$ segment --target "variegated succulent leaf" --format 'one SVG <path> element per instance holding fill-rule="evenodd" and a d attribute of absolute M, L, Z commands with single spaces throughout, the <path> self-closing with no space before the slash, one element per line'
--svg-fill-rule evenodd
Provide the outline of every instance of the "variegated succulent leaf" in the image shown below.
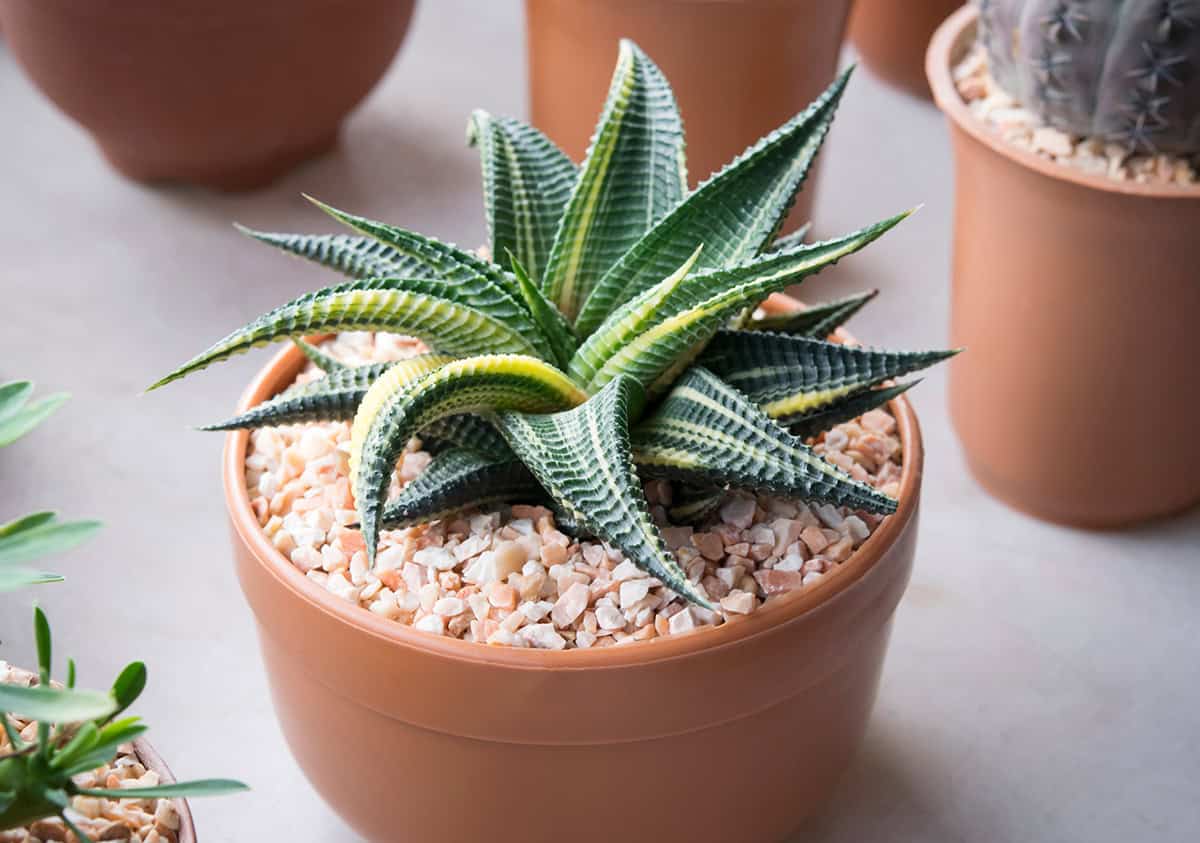
<path fill-rule="evenodd" d="M 641 388 L 630 378 L 618 377 L 584 403 L 564 412 L 537 415 L 524 412 L 505 412 L 498 415 L 498 425 L 511 446 L 559 508 L 581 528 L 623 552 L 634 563 L 692 602 L 710 608 L 708 601 L 693 586 L 669 550 L 653 520 L 631 457 L 628 427 L 632 409 L 641 403 Z"/>
<path fill-rule="evenodd" d="M 342 369 L 349 368 L 348 364 L 338 360 L 322 349 L 306 340 L 298 338 L 293 338 L 292 342 L 304 355 L 311 363 L 324 372 L 329 373 Z"/>
<path fill-rule="evenodd" d="M 386 503 L 380 518 L 382 529 L 396 529 L 446 517 L 467 508 L 492 505 L 514 500 L 540 500 L 545 494 L 531 473 L 515 455 L 504 458 L 490 458 L 464 448 L 450 448 L 436 455 L 424 471 L 406 485 L 397 496 Z"/>
<path fill-rule="evenodd" d="M 701 366 L 694 366 L 680 378 L 653 414 L 632 432 L 632 450 L 642 476 L 684 480 L 693 483 L 733 487 L 759 492 L 832 503 L 884 514 L 894 513 L 897 502 L 866 484 L 858 481 L 824 459 L 766 415 L 744 395 Z"/>
<path fill-rule="evenodd" d="M 890 385 L 859 392 L 835 401 L 819 410 L 791 419 L 787 425 L 790 432 L 803 439 L 814 437 L 838 425 L 852 420 L 895 399 L 920 382 L 920 378 L 908 382 Z"/>
<path fill-rule="evenodd" d="M 957 351 L 900 352 L 851 346 L 807 337 L 755 331 L 721 331 L 709 344 L 700 362 L 757 404 L 770 416 L 786 424 L 889 380 L 927 367 L 955 355 Z"/>
<path fill-rule="evenodd" d="M 633 376 L 653 397 L 669 386 L 704 348 L 713 335 L 733 317 L 766 298 L 869 244 L 906 217 L 904 213 L 867 227 L 844 237 L 758 257 L 741 266 L 692 277 L 686 284 L 678 284 L 659 302 L 654 319 L 639 335 L 623 345 L 597 367 L 584 386 L 593 393 L 618 374 Z M 611 329 L 605 323 L 597 332 L 599 345 Z M 572 360 L 573 365 L 587 353 L 590 338 Z"/>
<path fill-rule="evenodd" d="M 507 442 L 491 422 L 485 416 L 468 414 L 456 414 L 435 420 L 421 429 L 418 434 L 425 446 L 431 452 L 454 448 L 467 449 L 485 457 L 504 458 L 512 455 Z"/>
<path fill-rule="evenodd" d="M 806 222 L 795 230 L 787 234 L 778 235 L 771 241 L 770 245 L 766 251 L 783 251 L 791 249 L 804 244 L 812 229 L 812 222 Z"/>
<path fill-rule="evenodd" d="M 798 335 L 820 339 L 826 338 L 845 323 L 878 295 L 878 290 L 871 290 L 824 303 L 811 305 L 791 312 L 767 314 L 759 318 L 749 320 L 742 326 L 746 329 Z"/>
<path fill-rule="evenodd" d="M 673 500 L 667 511 L 669 519 L 673 524 L 692 525 L 703 523 L 716 512 L 724 498 L 726 490 L 716 486 L 678 481 L 673 484 Z"/>
<path fill-rule="evenodd" d="M 534 320 L 545 337 L 553 353 L 555 363 L 565 369 L 576 349 L 576 341 L 571 324 L 555 306 L 545 296 L 526 271 L 518 258 L 510 252 L 508 257 L 526 304 Z"/>
<path fill-rule="evenodd" d="M 528 337 L 541 334 L 535 328 L 509 324 L 473 307 L 438 296 L 438 286 L 452 286 L 424 279 L 374 279 L 337 284 L 302 296 L 262 316 L 228 335 L 148 388 L 154 390 L 227 358 L 279 340 L 335 331 L 374 330 L 415 336 L 440 352 L 456 356 L 486 353 L 540 354 Z"/>
<path fill-rule="evenodd" d="M 263 232 L 235 224 L 236 228 L 245 235 L 294 255 L 334 270 L 352 279 L 363 279 L 385 277 L 434 277 L 426 262 L 416 257 L 405 255 L 372 237 L 336 234 L 317 235 Z"/>
<path fill-rule="evenodd" d="M 557 230 L 542 287 L 564 315 L 573 319 L 599 280 L 654 225 L 683 198 L 687 184 L 684 157 L 683 127 L 672 91 L 658 67 L 631 41 L 621 40 L 617 65 L 597 128 Z"/>
<path fill-rule="evenodd" d="M 538 130 L 516 119 L 494 116 L 482 110 L 475 110 L 468 125 L 468 144 L 478 147 L 481 159 L 484 199 L 490 250 L 494 260 L 502 265 L 508 252 L 514 254 L 537 284 L 541 281 L 559 223 L 577 177 L 577 168 L 564 153 Z"/>
<path fill-rule="evenodd" d="M 374 563 L 381 517 L 397 460 L 412 436 L 440 418 L 463 413 L 486 414 L 508 410 L 545 414 L 585 402 L 587 396 L 560 371 L 536 357 L 520 355 L 484 355 L 456 360 L 412 379 L 391 370 L 373 384 L 359 406 L 351 431 L 350 475 L 369 562 Z"/>
<path fill-rule="evenodd" d="M 601 325 L 613 310 L 661 281 L 685 261 L 700 242 L 706 246 L 697 270 L 725 269 L 757 256 L 777 233 L 798 192 L 825 137 L 849 75 L 847 70 L 807 109 L 747 149 L 730 164 L 700 185 L 628 250 L 595 285 L 575 321 L 577 335 L 584 338 Z"/>

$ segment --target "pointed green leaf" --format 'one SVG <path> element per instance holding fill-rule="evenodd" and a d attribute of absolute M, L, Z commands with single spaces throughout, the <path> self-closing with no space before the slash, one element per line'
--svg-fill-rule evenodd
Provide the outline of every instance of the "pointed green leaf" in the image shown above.
<path fill-rule="evenodd" d="M 775 234 L 798 192 L 827 132 L 850 71 L 842 74 L 809 108 L 749 148 L 723 170 L 708 179 L 643 237 L 600 279 L 585 302 L 575 323 L 577 334 L 585 338 L 603 322 L 613 310 L 655 284 L 681 264 L 700 242 L 706 245 L 698 271 L 729 268 L 758 255 Z"/>
<path fill-rule="evenodd" d="M 586 383 L 587 391 L 594 392 L 618 374 L 633 376 L 653 397 L 683 371 L 717 331 L 738 313 L 756 305 L 769 295 L 787 287 L 869 244 L 908 215 L 901 214 L 838 239 L 799 247 L 790 252 L 770 253 L 741 266 L 692 277 L 687 283 L 677 285 L 659 301 L 652 321 L 639 335 L 616 350 Z M 610 323 L 622 319 L 623 309 L 598 330 L 597 334 L 608 334 L 613 328 Z M 658 288 L 651 288 L 642 297 L 659 296 Z"/>
<path fill-rule="evenodd" d="M 506 441 L 490 422 L 483 417 L 469 414 L 457 414 L 438 419 L 422 428 L 418 434 L 424 442 L 426 449 L 452 447 L 464 448 L 486 457 L 505 457 L 511 454 Z"/>
<path fill-rule="evenodd" d="M 293 338 L 292 342 L 305 356 L 311 363 L 327 374 L 340 370 L 350 368 L 350 366 L 338 360 L 326 352 L 302 339 Z"/>
<path fill-rule="evenodd" d="M 10 402 L 8 414 L 0 418 L 0 447 L 7 446 L 24 436 L 38 426 L 70 397 L 65 393 L 56 393 L 25 404 L 17 409 L 12 409 L 17 402 Z"/>
<path fill-rule="evenodd" d="M 25 687 L 0 684 L 0 710 L 24 718 L 46 723 L 68 723 L 99 719 L 108 716 L 115 708 L 115 703 L 109 695 L 93 691 L 60 689 L 44 686 Z"/>
<path fill-rule="evenodd" d="M 96 521 L 59 522 L 53 517 L 53 513 L 40 513 L 36 516 L 15 521 L 0 527 L 0 565 L 12 565 L 68 550 L 78 545 L 95 533 L 101 525 Z"/>
<path fill-rule="evenodd" d="M 342 421 L 352 419 L 367 390 L 376 380 L 397 363 L 388 362 L 338 369 L 319 379 L 293 387 L 241 414 L 221 423 L 204 426 L 199 429 L 210 431 L 244 429 L 309 421 Z M 424 372 L 431 371 L 452 359 L 448 355 L 425 354 L 399 362 L 409 370 Z"/>
<path fill-rule="evenodd" d="M 505 323 L 472 307 L 456 303 L 429 293 L 431 282 L 415 279 L 378 279 L 341 284 L 304 295 L 264 315 L 229 335 L 148 388 L 153 390 L 247 350 L 282 339 L 332 331 L 371 330 L 413 335 L 439 351 L 452 355 L 465 355 L 483 352 L 498 353 L 539 354 L 525 334 L 541 334 L 534 328 L 522 328 L 520 323 Z"/>
<path fill-rule="evenodd" d="M 748 330 L 767 331 L 825 339 L 877 296 L 879 290 L 870 290 L 825 303 L 808 306 L 794 312 L 769 314 L 757 319 L 748 320 L 743 327 Z"/>
<path fill-rule="evenodd" d="M 632 437 L 633 454 L 642 476 L 656 476 L 705 484 L 727 486 L 807 500 L 821 501 L 881 513 L 895 512 L 896 502 L 868 485 L 859 482 L 819 456 L 758 409 L 747 398 L 702 367 L 692 367 L 676 384 L 652 416 L 635 428 Z"/>
<path fill-rule="evenodd" d="M 641 482 L 631 460 L 628 425 L 631 407 L 641 402 L 640 388 L 631 380 L 620 376 L 587 402 L 571 410 L 547 415 L 507 412 L 500 415 L 497 423 L 510 445 L 569 519 L 624 553 L 631 561 L 689 600 L 708 607 L 671 554 L 650 515 Z"/>
<path fill-rule="evenodd" d="M 0 592 L 9 592 L 35 585 L 63 582 L 65 578 L 60 575 L 17 566 L 19 567 L 0 567 Z"/>
<path fill-rule="evenodd" d="M 516 119 L 493 116 L 482 110 L 473 112 L 468 128 L 468 143 L 479 147 L 483 176 L 484 197 L 490 248 L 494 260 L 500 262 L 510 250 L 536 282 L 540 282 L 553 243 L 555 232 L 577 176 L 577 169 L 567 156 L 538 130 Z"/>
<path fill-rule="evenodd" d="M 898 397 L 920 382 L 920 378 L 906 383 L 872 389 L 838 400 L 820 410 L 792 419 L 787 425 L 791 433 L 803 439 L 811 438 L 838 425 L 855 419 L 869 411 L 885 404 Z"/>
<path fill-rule="evenodd" d="M 686 191 L 682 125 L 673 94 L 663 74 L 634 43 L 622 39 L 613 79 L 597 128 L 556 235 L 542 287 L 567 317 L 573 318 L 597 282 L 664 215 L 680 201 Z M 682 257 L 653 280 L 658 281 L 683 261 Z"/>
<path fill-rule="evenodd" d="M 812 228 L 812 222 L 806 222 L 796 230 L 788 234 L 775 237 L 770 244 L 769 251 L 786 251 L 794 248 L 803 245 Z"/>
<path fill-rule="evenodd" d="M 724 497 L 726 490 L 709 485 L 689 483 L 680 481 L 673 484 L 673 503 L 667 510 L 669 519 L 674 524 L 698 524 L 716 512 Z"/>
<path fill-rule="evenodd" d="M 234 224 L 239 231 L 259 241 L 334 270 L 353 279 L 363 280 L 382 277 L 433 277 L 427 264 L 419 258 L 406 255 L 372 237 L 344 235 L 314 235 L 262 232 Z"/>
<path fill-rule="evenodd" d="M 94 742 L 78 751 L 67 754 L 65 750 L 56 755 L 53 762 L 55 768 L 61 771 L 64 775 L 72 776 L 91 771 L 113 760 L 122 744 L 131 742 L 146 733 L 148 729 L 138 718 L 134 717 L 114 722 L 98 728 Z"/>
<path fill-rule="evenodd" d="M 702 364 L 747 396 L 770 416 L 786 424 L 829 406 L 837 401 L 953 356 L 957 351 L 898 352 L 851 346 L 806 337 L 753 331 L 723 331 L 715 337 L 702 356 Z"/>
<path fill-rule="evenodd" d="M 145 664 L 141 662 L 133 662 L 124 669 L 114 682 L 111 693 L 118 707 L 113 716 L 119 715 L 131 706 L 140 696 L 145 688 L 147 680 L 147 670 Z"/>
<path fill-rule="evenodd" d="M 554 361 L 561 367 L 566 367 L 576 349 L 576 342 L 571 325 L 562 314 L 543 294 L 534 283 L 516 256 L 509 252 L 508 256 L 525 301 L 528 308 L 541 331 L 547 339 L 554 354 Z"/>
<path fill-rule="evenodd" d="M 513 455 L 500 459 L 488 458 L 466 449 L 456 448 L 438 454 L 423 472 L 407 484 L 398 496 L 387 503 L 380 518 L 382 529 L 395 529 L 446 517 L 463 509 L 517 500 L 541 500 L 546 495 L 527 468 Z"/>
<path fill-rule="evenodd" d="M 137 787 L 110 789 L 78 788 L 78 793 L 87 796 L 116 799 L 196 798 L 226 795 L 248 791 L 249 787 L 243 783 L 234 780 L 220 779 L 188 781 L 150 787 Z"/>
<path fill-rule="evenodd" d="M 34 384 L 27 380 L 0 383 L 0 422 L 14 415 L 24 407 L 34 390 Z"/>
<path fill-rule="evenodd" d="M 379 522 L 397 459 L 411 437 L 437 419 L 456 414 L 514 410 L 529 412 L 548 412 L 574 406 L 587 398 L 561 371 L 533 357 L 514 355 L 486 355 L 450 362 L 436 370 L 413 379 L 391 370 L 375 382 L 361 403 L 352 425 L 350 464 L 351 479 L 369 560 L 373 563 L 378 538 Z"/>

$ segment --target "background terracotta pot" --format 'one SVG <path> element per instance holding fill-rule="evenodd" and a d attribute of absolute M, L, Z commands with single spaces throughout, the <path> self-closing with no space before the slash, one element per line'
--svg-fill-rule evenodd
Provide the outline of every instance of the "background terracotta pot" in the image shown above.
<path fill-rule="evenodd" d="M 244 430 L 227 437 L 223 476 L 240 582 L 257 619 L 262 650 L 277 712 L 293 753 L 318 791 L 358 832 L 373 841 L 394 841 L 399 828 L 413 840 L 437 839 L 453 843 L 500 839 L 505 823 L 518 822 L 520 839 L 596 843 L 613 840 L 766 843 L 779 840 L 826 801 L 862 739 L 874 700 L 895 608 L 911 576 L 923 459 L 918 422 L 906 401 L 892 402 L 905 448 L 900 509 L 835 574 L 736 623 L 629 647 L 554 652 L 491 647 L 423 633 L 381 618 L 338 598 L 303 576 L 270 543 L 255 520 L 245 488 L 244 458 L 248 437 Z M 305 360 L 291 347 L 277 355 L 243 395 L 241 408 L 256 404 L 290 384 Z M 618 783 L 615 805 L 601 806 L 593 790 L 580 782 Z M 709 809 L 696 799 L 720 780 L 723 809 Z"/>
<path fill-rule="evenodd" d="M 939 28 L 928 53 L 928 75 L 938 104 L 949 118 L 955 154 L 956 180 L 953 273 L 952 343 L 969 349 L 949 372 L 951 414 L 970 464 L 981 483 L 1004 501 L 1042 518 L 1083 526 L 1117 526 L 1177 511 L 1200 501 L 1200 390 L 1196 389 L 1197 327 L 1200 323 L 1200 187 L 1162 187 L 1118 182 L 1057 164 L 1006 144 L 970 114 L 952 83 L 950 69 L 974 41 L 975 12 L 964 8 Z"/>
<path fill-rule="evenodd" d="M 849 36 L 863 63 L 880 79 L 916 97 L 929 99 L 931 94 L 924 70 L 925 55 L 930 39 L 940 23 L 963 4 L 962 0 L 854 0 L 849 29 Z"/>
<path fill-rule="evenodd" d="M 0 0 L 0 22 L 11 50 L 36 85 L 65 112 L 89 130 L 112 165 L 127 176 L 142 181 L 182 181 L 229 190 L 262 186 L 303 160 L 330 149 L 343 118 L 368 93 L 392 61 L 407 28 L 415 0 L 206 0 L 158 0 L 152 3 L 130 3 L 123 0 Z"/>
<path fill-rule="evenodd" d="M 527 33 L 532 121 L 576 160 L 582 159 L 600 114 L 616 60 L 619 38 L 630 37 L 662 68 L 676 94 L 686 131 L 688 176 L 693 186 L 803 108 L 833 80 L 851 0 L 526 0 Z M 813 171 L 790 219 L 799 224 L 810 218 L 815 189 Z"/>
<path fill-rule="evenodd" d="M 157 773 L 161 783 L 175 783 L 176 779 L 164 761 L 147 741 L 139 739 L 134 744 L 136 754 L 146 768 Z M 192 815 L 187 801 L 182 799 L 175 799 L 174 803 L 180 818 L 180 828 L 178 832 L 178 843 L 196 843 L 197 839 Z"/>

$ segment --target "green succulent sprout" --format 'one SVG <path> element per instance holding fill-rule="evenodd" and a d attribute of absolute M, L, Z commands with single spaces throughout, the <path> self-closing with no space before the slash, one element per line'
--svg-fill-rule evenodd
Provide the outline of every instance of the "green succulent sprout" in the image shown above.
<path fill-rule="evenodd" d="M 326 374 L 209 429 L 225 430 L 316 419 L 352 420 L 351 480 L 369 560 L 373 561 L 380 530 L 428 521 L 467 507 L 506 501 L 543 500 L 554 508 L 563 528 L 600 538 L 685 598 L 708 606 L 667 549 L 642 491 L 644 478 L 668 478 L 685 490 L 672 518 L 702 518 L 723 489 L 739 488 L 891 514 L 898 503 L 817 456 L 801 438 L 887 401 L 904 390 L 889 381 L 948 357 L 952 352 L 882 352 L 828 342 L 824 337 L 874 294 L 862 295 L 780 318 L 748 319 L 760 302 L 874 241 L 908 215 L 900 214 L 839 238 L 808 244 L 802 236 L 776 237 L 830 126 L 849 74 L 842 74 L 815 102 L 689 193 L 687 186 L 683 128 L 672 91 L 662 73 L 636 45 L 624 40 L 605 105 L 585 160 L 578 168 L 539 131 L 516 120 L 474 112 L 467 139 L 480 150 L 491 260 L 423 235 L 315 203 L 354 234 L 316 236 L 249 231 L 252 237 L 342 273 L 348 280 L 302 296 L 254 320 L 152 385 L 156 388 L 258 345 L 339 330 L 372 330 L 417 336 L 432 352 L 391 365 L 345 367 L 304 344 L 302 348 Z M 432 464 L 393 501 L 386 498 L 397 457 L 417 434 L 436 453 Z"/>
<path fill-rule="evenodd" d="M 65 686 L 58 686 L 51 681 L 52 641 L 49 623 L 42 609 L 34 607 L 34 627 L 39 669 L 37 684 L 30 687 L 0 683 L 0 722 L 5 740 L 0 741 L 0 831 L 21 827 L 50 816 L 58 816 L 81 843 L 91 842 L 66 813 L 72 797 L 79 795 L 114 798 L 165 798 L 205 796 L 244 790 L 242 783 L 226 780 L 205 780 L 142 788 L 123 788 L 116 791 L 78 787 L 74 778 L 111 762 L 121 746 L 141 736 L 148 728 L 136 717 L 122 716 L 146 688 L 146 665 L 136 661 L 122 671 L 107 694 L 75 688 L 75 663 L 69 660 Z M 60 522 L 54 512 L 39 512 L 0 526 L 0 591 L 63 580 L 61 576 L 23 567 L 30 560 L 77 546 L 99 528 L 99 521 Z M 61 393 L 30 401 L 34 387 L 28 380 L 0 384 L 0 446 L 7 445 L 33 430 L 68 398 Z M 16 719 L 37 722 L 36 739 L 23 741 Z"/>

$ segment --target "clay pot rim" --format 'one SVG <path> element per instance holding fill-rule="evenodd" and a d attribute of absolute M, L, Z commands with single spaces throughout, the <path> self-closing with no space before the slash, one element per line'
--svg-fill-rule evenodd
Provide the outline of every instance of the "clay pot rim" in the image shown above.
<path fill-rule="evenodd" d="M 133 745 L 136 754 L 146 768 L 155 772 L 163 784 L 174 784 L 177 780 L 163 759 L 147 740 L 140 738 L 135 740 Z M 177 798 L 172 800 L 180 819 L 180 827 L 178 835 L 178 843 L 196 843 L 197 839 L 192 815 L 187 800 L 182 798 Z"/>
<path fill-rule="evenodd" d="M 1013 162 L 1047 177 L 1087 188 L 1119 194 L 1151 198 L 1200 199 L 1200 185 L 1184 186 L 1118 181 L 1105 176 L 1088 173 L 1079 168 L 1054 162 L 1007 142 L 988 126 L 973 115 L 959 93 L 951 75 L 951 64 L 965 52 L 968 38 L 973 38 L 979 15 L 973 5 L 968 4 L 951 14 L 936 30 L 926 53 L 925 71 L 935 102 L 941 111 L 972 138 Z"/>
<path fill-rule="evenodd" d="M 904 453 L 898 507 L 836 572 L 811 587 L 773 599 L 770 605 L 738 621 L 630 646 L 556 651 L 490 646 L 427 633 L 380 617 L 338 597 L 311 581 L 274 547 L 263 532 L 252 509 L 245 483 L 244 459 L 250 431 L 231 431 L 226 437 L 222 475 L 227 508 L 235 534 L 281 587 L 349 627 L 393 644 L 423 650 L 449 660 L 522 670 L 620 668 L 683 658 L 766 634 L 799 617 L 822 608 L 862 579 L 904 533 L 916 512 L 923 462 L 923 448 L 918 419 L 907 397 L 901 396 L 888 403 L 895 418 Z M 282 349 L 255 377 L 242 395 L 236 411 L 243 412 L 289 384 L 305 360 L 299 349 L 293 346 Z M 779 312 L 798 308 L 799 301 L 777 293 L 763 305 L 766 310 Z M 837 336 L 842 341 L 854 341 L 849 333 L 839 329 Z"/>

